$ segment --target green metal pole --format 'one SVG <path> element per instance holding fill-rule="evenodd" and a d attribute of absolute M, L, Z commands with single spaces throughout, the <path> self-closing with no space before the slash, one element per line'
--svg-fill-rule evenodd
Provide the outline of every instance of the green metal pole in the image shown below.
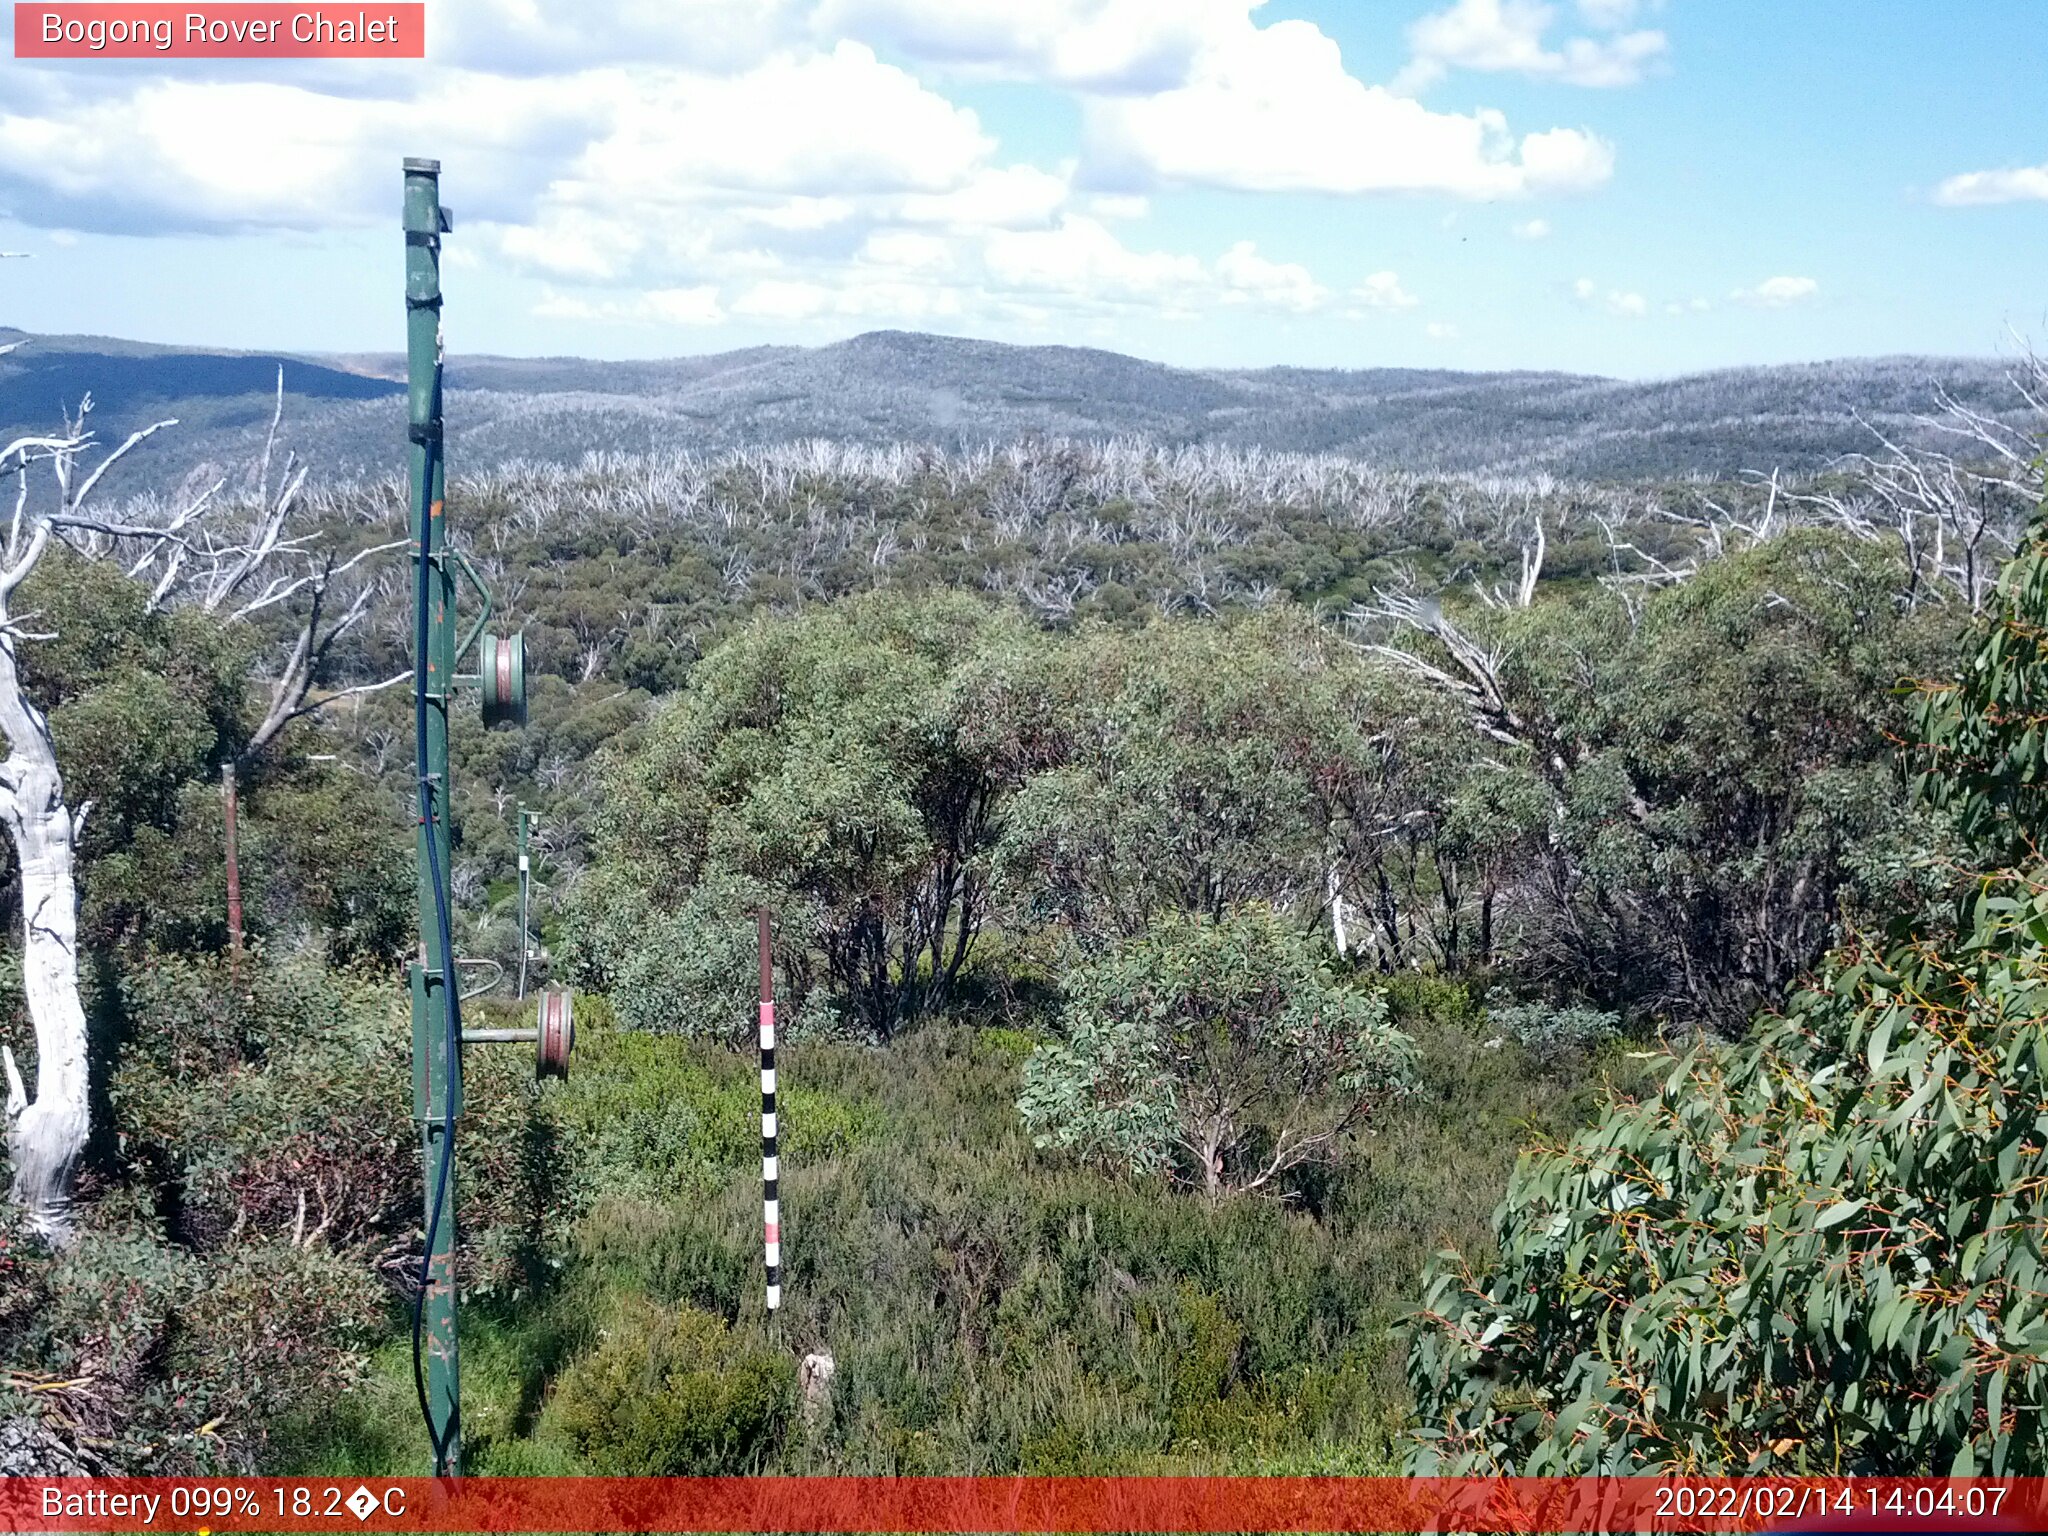
<path fill-rule="evenodd" d="M 455 1274 L 455 1184 L 452 1166 L 444 1169 L 461 1100 L 460 1049 L 450 1050 L 450 976 L 444 974 L 440 914 L 448 908 L 450 859 L 448 716 L 455 672 L 455 569 L 446 556 L 442 427 L 442 368 L 440 236 L 448 224 L 438 198 L 438 161 L 407 159 L 404 164 L 408 378 L 410 524 L 414 547 L 416 601 L 426 604 L 426 654 L 413 657 L 424 683 L 426 707 L 422 746 L 429 808 L 418 829 L 420 954 L 412 969 L 415 1102 L 421 1129 L 430 1240 L 421 1318 L 427 1421 L 437 1449 L 436 1475 L 460 1474 L 459 1385 Z M 423 518 L 428 520 L 432 558 L 426 571 L 418 569 Z"/>

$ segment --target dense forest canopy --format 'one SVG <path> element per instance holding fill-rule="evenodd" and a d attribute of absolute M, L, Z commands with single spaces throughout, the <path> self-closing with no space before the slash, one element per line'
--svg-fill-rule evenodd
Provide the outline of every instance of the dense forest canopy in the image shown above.
<path fill-rule="evenodd" d="M 1390 1471 L 1403 1467 L 2042 1470 L 2021 1406 L 2039 1395 L 2040 1050 L 2030 1013 L 2038 740 L 2039 483 L 2016 427 L 1962 416 L 1969 453 L 1884 445 L 1820 474 L 1642 485 L 1388 473 L 1332 457 L 1042 440 L 972 451 L 820 444 L 488 469 L 450 483 L 450 521 L 532 647 L 529 723 L 454 725 L 458 949 L 517 971 L 515 812 L 533 808 L 543 971 L 580 989 L 575 1076 L 540 1092 L 510 1058 L 475 1052 L 462 1174 L 469 1438 L 481 1471 Z M 322 550 L 324 608 L 155 600 L 164 573 L 125 543 L 184 504 L 157 492 L 42 562 L 14 601 L 50 638 L 15 642 L 83 822 L 78 946 L 95 1093 L 75 1242 L 52 1252 L 11 1216 L 0 1238 L 0 1469 L 392 1471 L 420 1464 L 402 1319 L 420 1231 L 400 974 L 413 926 L 410 716 L 392 679 L 408 656 L 400 496 L 380 481 L 301 482 L 282 503 L 268 469 L 219 493 L 256 527 L 275 505 Z M 772 1333 L 759 1312 L 752 912 L 774 908 L 785 1015 L 786 1312 Z M 222 768 L 236 769 L 244 933 L 226 926 Z M 1647 1221 L 1685 1236 L 1646 1259 Z"/>

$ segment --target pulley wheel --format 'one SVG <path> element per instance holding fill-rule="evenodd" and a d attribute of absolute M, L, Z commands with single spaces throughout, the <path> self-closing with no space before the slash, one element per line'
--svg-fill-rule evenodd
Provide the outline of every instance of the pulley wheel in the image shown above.
<path fill-rule="evenodd" d="M 539 993 L 536 1051 L 537 1077 L 567 1077 L 569 1056 L 573 1046 L 574 1032 L 571 990 L 561 987 L 547 987 Z"/>
<path fill-rule="evenodd" d="M 523 632 L 501 637 L 486 633 L 480 637 L 478 651 L 481 688 L 481 712 L 486 727 L 507 723 L 524 726 L 527 716 Z"/>

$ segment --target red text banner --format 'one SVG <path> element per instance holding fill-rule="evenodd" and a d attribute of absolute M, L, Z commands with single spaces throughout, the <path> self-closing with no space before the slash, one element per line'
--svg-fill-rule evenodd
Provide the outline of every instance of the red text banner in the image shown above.
<path fill-rule="evenodd" d="M 321 5 L 256 3 L 221 3 L 190 5 L 97 3 L 14 5 L 14 50 L 16 58 L 424 58 L 425 48 L 424 3 L 361 3 Z"/>
<path fill-rule="evenodd" d="M 15 1477 L 0 1479 L 0 1530 L 28 1532 L 510 1532 L 1417 1532 L 1435 1530 L 1487 1532 L 2016 1531 L 2048 1529 L 2048 1479 L 1748 1478 L 1719 1479 L 1058 1478 L 342 1479 L 100 1479 Z"/>

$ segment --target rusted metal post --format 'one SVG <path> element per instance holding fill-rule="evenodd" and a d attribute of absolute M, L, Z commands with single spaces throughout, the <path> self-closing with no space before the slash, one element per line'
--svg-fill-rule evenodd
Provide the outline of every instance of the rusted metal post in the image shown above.
<path fill-rule="evenodd" d="M 520 956 L 516 996 L 522 1001 L 526 995 L 529 963 L 533 956 L 530 915 L 531 864 L 529 846 L 529 825 L 537 813 L 529 812 L 522 803 L 517 808 L 517 858 Z"/>
<path fill-rule="evenodd" d="M 231 761 L 223 765 L 222 774 L 224 804 L 226 904 L 231 969 L 238 970 L 244 943 L 243 914 L 238 859 L 238 798 L 235 764 Z"/>

